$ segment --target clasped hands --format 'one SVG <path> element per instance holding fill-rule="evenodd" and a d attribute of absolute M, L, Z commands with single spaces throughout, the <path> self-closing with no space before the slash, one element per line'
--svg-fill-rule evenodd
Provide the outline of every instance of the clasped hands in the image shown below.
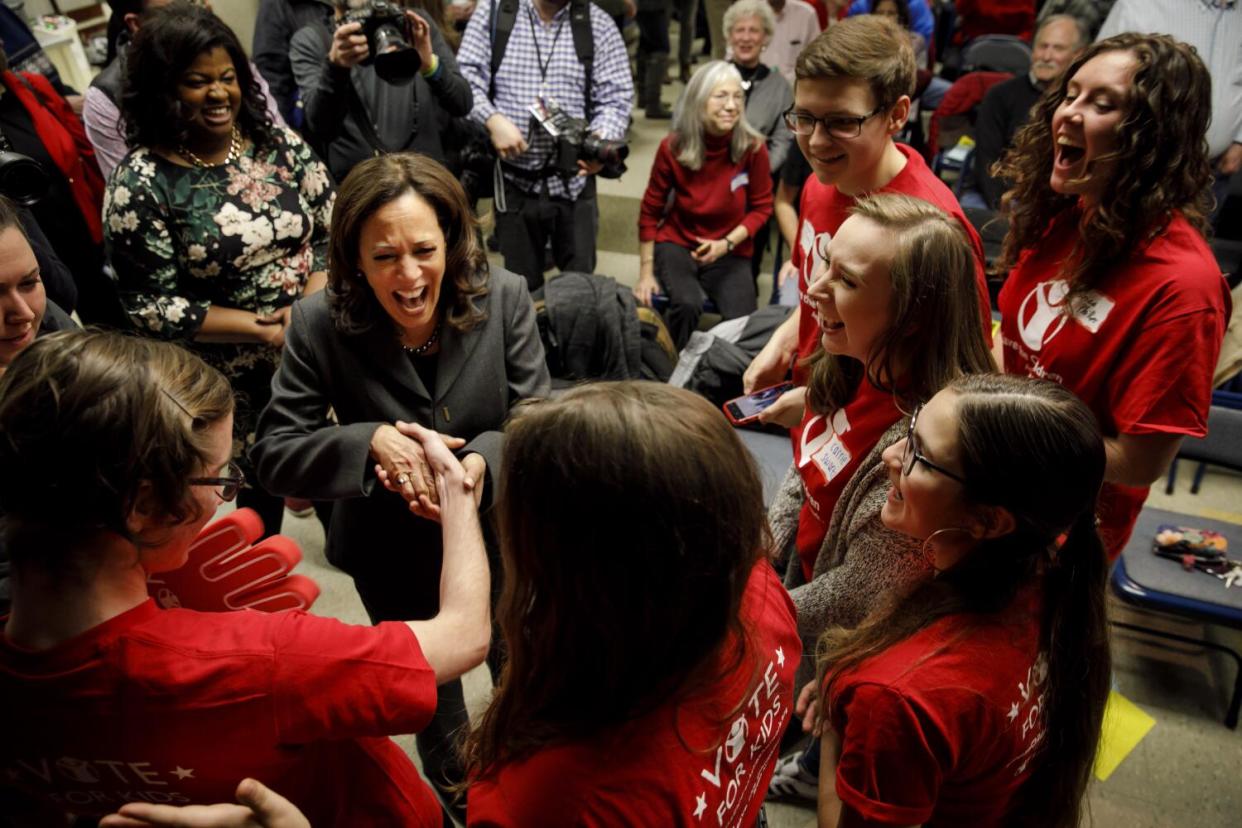
<path fill-rule="evenodd" d="M 370 453 L 375 462 L 375 472 L 380 483 L 388 490 L 399 495 L 406 501 L 411 512 L 426 519 L 439 521 L 442 487 L 459 478 L 464 490 L 472 493 L 477 508 L 482 498 L 486 465 L 484 458 L 476 453 L 467 454 L 460 462 L 447 451 L 436 449 L 458 450 L 466 444 L 464 439 L 441 434 L 413 423 L 398 421 L 391 425 L 385 424 L 376 429 L 370 444 Z M 432 440 L 441 445 L 432 447 Z"/>

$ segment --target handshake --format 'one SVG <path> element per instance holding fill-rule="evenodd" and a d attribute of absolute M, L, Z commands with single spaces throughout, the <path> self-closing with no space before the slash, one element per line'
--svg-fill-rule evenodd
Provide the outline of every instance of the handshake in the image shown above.
<path fill-rule="evenodd" d="M 370 453 L 375 462 L 375 474 L 384 487 L 405 499 L 411 512 L 421 517 L 440 522 L 441 508 L 447 498 L 463 492 L 472 493 L 475 509 L 481 501 L 487 464 L 481 454 L 471 452 L 459 461 L 451 452 L 466 445 L 465 439 L 441 434 L 413 423 L 398 421 L 392 425 L 381 425 L 373 434 L 370 445 Z"/>

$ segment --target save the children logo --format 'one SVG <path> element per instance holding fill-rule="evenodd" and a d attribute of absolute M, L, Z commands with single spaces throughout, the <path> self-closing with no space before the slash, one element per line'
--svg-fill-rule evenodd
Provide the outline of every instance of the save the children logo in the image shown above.
<path fill-rule="evenodd" d="M 1022 301 L 1017 318 L 1017 326 L 1023 344 L 1031 350 L 1037 352 L 1058 335 L 1070 319 L 1092 333 L 1096 334 L 1116 304 L 1110 297 L 1096 291 L 1084 291 L 1071 300 L 1068 281 L 1060 280 L 1038 282 Z"/>
<path fill-rule="evenodd" d="M 826 480 L 831 482 L 851 461 L 851 454 L 842 441 L 842 437 L 851 430 L 851 425 L 844 409 L 840 408 L 829 416 L 817 415 L 809 420 L 800 435 L 800 449 L 798 464 L 800 468 L 813 461 L 820 470 Z"/>
<path fill-rule="evenodd" d="M 803 257 L 802 273 L 808 286 L 811 282 L 815 275 L 824 265 L 825 259 L 824 253 L 832 237 L 831 233 L 825 232 L 817 234 L 809 218 L 802 223 L 799 242 Z"/>

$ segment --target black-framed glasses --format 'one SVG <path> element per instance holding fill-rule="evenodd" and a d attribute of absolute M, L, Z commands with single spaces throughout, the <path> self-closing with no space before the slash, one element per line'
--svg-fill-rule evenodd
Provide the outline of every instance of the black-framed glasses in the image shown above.
<path fill-rule="evenodd" d="M 225 503 L 234 500 L 245 481 L 245 476 L 241 468 L 233 462 L 229 462 L 226 476 L 205 478 L 192 478 L 187 481 L 190 485 L 199 486 L 209 486 L 220 487 L 216 493 Z"/>
<path fill-rule="evenodd" d="M 819 118 L 808 113 L 796 111 L 792 108 L 786 111 L 783 116 L 787 126 L 795 134 L 805 136 L 813 135 L 817 124 L 822 124 L 826 131 L 834 137 L 844 139 L 857 138 L 861 133 L 862 125 L 868 120 L 886 109 L 886 105 L 880 105 L 864 116 L 834 116 Z"/>
<path fill-rule="evenodd" d="M 928 459 L 921 451 L 915 429 L 917 418 L 922 406 L 918 405 L 914 410 L 911 416 L 902 458 L 902 472 L 904 476 L 909 476 L 913 470 L 915 463 L 919 463 L 966 486 L 966 481 L 963 477 L 948 469 Z"/>

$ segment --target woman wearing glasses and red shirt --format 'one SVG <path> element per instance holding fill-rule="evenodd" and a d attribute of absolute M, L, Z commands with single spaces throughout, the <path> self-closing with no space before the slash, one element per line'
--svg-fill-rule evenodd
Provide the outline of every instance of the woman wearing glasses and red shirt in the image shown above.
<path fill-rule="evenodd" d="M 892 486 L 880 516 L 885 526 L 918 544 L 926 566 L 936 573 L 900 602 L 879 608 L 854 629 L 831 628 L 820 641 L 821 678 L 804 689 L 799 706 L 805 710 L 821 686 L 819 825 L 960 826 L 979 828 L 1023 824 L 1062 828 L 1076 827 L 1099 736 L 1111 676 L 1105 598 L 1107 560 L 1094 521 L 1095 502 L 1105 470 L 1105 446 L 1090 411 L 1072 393 L 1050 382 L 987 373 L 958 378 L 913 414 L 904 438 L 883 452 L 883 469 Z"/>
<path fill-rule="evenodd" d="M 430 620 L 359 628 L 302 613 L 201 613 L 182 609 L 162 610 L 147 596 L 147 576 L 183 566 L 188 547 L 221 503 L 235 497 L 242 481 L 232 457 L 233 393 L 224 376 L 184 349 L 152 340 L 89 331 L 57 333 L 37 340 L 13 360 L 0 381 L 0 467 L 24 472 L 0 476 L 0 507 L 5 512 L 4 534 L 13 563 L 12 608 L 0 636 L 0 766 L 9 770 L 0 787 L 0 810 L 35 824 L 65 824 L 66 816 L 103 816 L 127 802 L 186 804 L 231 799 L 239 776 L 256 775 L 274 783 L 318 825 L 370 824 L 441 827 L 443 810 L 406 755 L 386 736 L 424 728 L 436 706 L 436 687 L 481 662 L 490 638 L 488 570 L 474 504 L 462 467 L 431 431 L 418 433 L 439 480 L 444 547 L 440 613 Z"/>

